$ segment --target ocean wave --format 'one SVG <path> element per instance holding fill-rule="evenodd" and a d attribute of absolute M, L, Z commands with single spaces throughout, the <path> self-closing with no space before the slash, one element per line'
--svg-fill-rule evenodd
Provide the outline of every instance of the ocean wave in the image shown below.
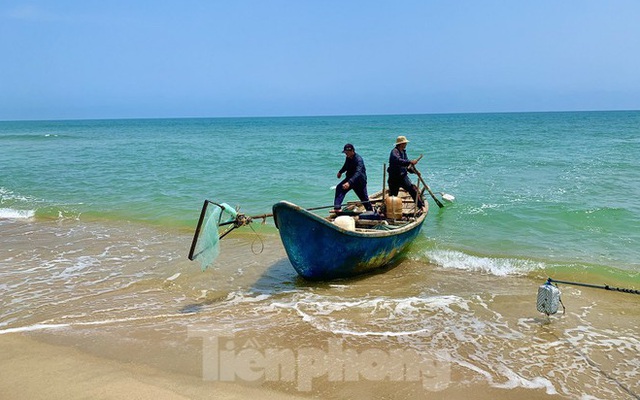
<path fill-rule="evenodd" d="M 4 187 L 0 187 L 0 201 L 2 202 L 15 201 L 28 201 L 32 200 L 25 196 L 21 195 L 20 195 L 9 189 Z"/>
<path fill-rule="evenodd" d="M 78 219 L 81 213 L 73 208 L 83 203 L 74 205 L 68 204 L 55 204 L 48 200 L 43 199 L 19 193 L 4 187 L 0 187 L 0 205 L 4 206 L 0 210 L 0 219 L 28 219 L 36 217 L 38 218 L 59 220 L 68 219 Z"/>
<path fill-rule="evenodd" d="M 0 208 L 0 219 L 29 219 L 35 216 L 37 208 L 35 204 L 42 201 L 34 198 L 17 193 L 5 187 L 0 187 L 0 204 L 4 205 L 4 207 Z"/>
<path fill-rule="evenodd" d="M 0 219 L 29 219 L 35 217 L 35 210 L 20 210 L 8 208 L 0 208 Z"/>
<path fill-rule="evenodd" d="M 430 250 L 425 254 L 431 262 L 445 269 L 455 269 L 482 272 L 498 276 L 517 275 L 525 275 L 532 271 L 545 269 L 546 264 L 536 261 L 511 258 L 496 258 L 475 256 L 452 250 Z"/>

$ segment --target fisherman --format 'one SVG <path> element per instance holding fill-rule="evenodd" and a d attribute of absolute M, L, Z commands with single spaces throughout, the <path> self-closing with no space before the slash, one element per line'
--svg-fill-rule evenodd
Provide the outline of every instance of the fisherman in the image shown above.
<path fill-rule="evenodd" d="M 407 157 L 406 148 L 409 142 L 405 136 L 398 136 L 396 140 L 395 146 L 392 150 L 389 157 L 389 167 L 386 169 L 389 175 L 388 179 L 389 193 L 390 196 L 397 196 L 400 188 L 405 189 L 418 204 L 419 209 L 425 206 L 422 198 L 418 194 L 417 187 L 413 184 L 408 176 L 408 172 L 415 173 L 413 166 L 419 161 L 415 159 L 411 160 Z"/>
<path fill-rule="evenodd" d="M 337 174 L 337 178 L 341 180 L 342 174 L 346 172 L 346 177 L 336 187 L 334 202 L 334 211 L 341 211 L 342 202 L 349 191 L 353 189 L 355 193 L 362 203 L 366 210 L 373 211 L 373 208 L 369 200 L 367 189 L 367 181 L 366 168 L 363 160 L 361 156 L 355 152 L 355 148 L 352 144 L 348 143 L 344 145 L 343 152 L 346 156 L 344 164 Z"/>

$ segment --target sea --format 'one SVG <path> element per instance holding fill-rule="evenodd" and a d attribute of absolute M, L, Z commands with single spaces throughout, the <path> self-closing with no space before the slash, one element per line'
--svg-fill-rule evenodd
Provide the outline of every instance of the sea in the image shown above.
<path fill-rule="evenodd" d="M 466 391 L 491 394 L 490 398 L 566 398 L 599 399 L 640 398 L 640 295 L 640 233 L 640 111 L 511 113 L 290 117 L 0 121 L 0 337 L 13 334 L 52 344 L 71 347 L 105 359 L 196 377 L 208 382 L 224 381 L 289 395 L 318 398 L 396 398 L 455 397 Z M 289 262 L 271 218 L 258 219 L 221 239 L 219 256 L 206 271 L 187 257 L 204 200 L 226 203 L 250 217 L 270 213 L 272 204 L 284 199 L 306 208 L 332 206 L 337 173 L 344 161 L 343 145 L 350 142 L 366 163 L 369 194 L 382 188 L 385 164 L 399 134 L 407 137 L 409 158 L 423 157 L 416 166 L 444 208 L 427 196 L 429 214 L 418 238 L 397 263 L 374 274 L 328 282 L 308 282 L 298 276 Z M 556 314 L 546 315 L 536 310 L 537 292 L 548 278 L 565 282 L 558 284 L 562 301 Z M 454 196 L 454 201 L 443 200 L 442 193 Z M 351 191 L 346 200 L 358 200 Z"/>

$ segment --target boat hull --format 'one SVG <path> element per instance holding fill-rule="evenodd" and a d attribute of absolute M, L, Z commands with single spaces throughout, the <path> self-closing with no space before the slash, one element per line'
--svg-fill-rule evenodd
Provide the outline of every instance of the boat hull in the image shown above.
<path fill-rule="evenodd" d="M 372 271 L 389 264 L 401 254 L 417 236 L 426 217 L 426 213 L 418 217 L 416 221 L 397 229 L 363 232 L 346 230 L 329 221 L 286 201 L 282 201 L 273 206 L 274 219 L 290 262 L 299 275 L 310 280 L 328 280 L 349 277 Z"/>

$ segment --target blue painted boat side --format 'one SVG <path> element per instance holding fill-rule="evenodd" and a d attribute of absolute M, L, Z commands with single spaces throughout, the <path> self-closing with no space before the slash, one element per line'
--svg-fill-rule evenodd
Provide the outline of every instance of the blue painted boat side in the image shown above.
<path fill-rule="evenodd" d="M 426 214 L 422 215 L 418 220 L 403 227 L 389 231 L 357 232 L 346 230 L 294 204 L 284 201 L 273 205 L 274 219 L 289 259 L 298 274 L 309 280 L 326 280 L 353 276 L 379 268 L 388 264 L 403 252 L 419 233 Z"/>

